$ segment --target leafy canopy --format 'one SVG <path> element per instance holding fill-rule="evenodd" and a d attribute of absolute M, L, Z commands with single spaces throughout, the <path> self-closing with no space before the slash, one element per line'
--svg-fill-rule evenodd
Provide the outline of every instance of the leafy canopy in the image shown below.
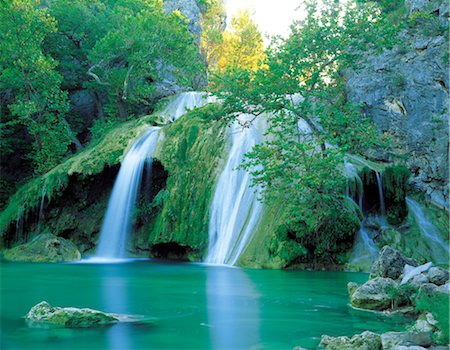
<path fill-rule="evenodd" d="M 388 39 L 394 37 L 395 28 L 384 23 L 380 9 L 373 4 L 357 4 L 353 1 L 341 2 L 310 2 L 306 4 L 307 15 L 305 19 L 293 23 L 289 38 L 275 38 L 266 53 L 267 59 L 259 70 L 230 65 L 213 83 L 216 92 L 223 101 L 222 117 L 234 121 L 240 113 L 252 113 L 255 117 L 264 116 L 268 123 L 265 142 L 248 154 L 245 166 L 254 174 L 254 182 L 264 188 L 263 199 L 269 205 L 282 201 L 285 206 L 285 225 L 296 234 L 289 235 L 305 246 L 317 247 L 311 254 L 320 257 L 338 251 L 340 247 L 317 248 L 321 235 L 329 233 L 328 241 L 350 240 L 356 228 L 352 222 L 340 230 L 334 230 L 329 226 L 338 219 L 334 217 L 349 210 L 344 200 L 345 180 L 342 167 L 347 152 L 361 154 L 374 145 L 382 144 L 382 138 L 378 135 L 372 122 L 361 113 L 359 108 L 346 99 L 344 70 L 355 65 L 365 51 L 381 49 L 391 44 Z"/>

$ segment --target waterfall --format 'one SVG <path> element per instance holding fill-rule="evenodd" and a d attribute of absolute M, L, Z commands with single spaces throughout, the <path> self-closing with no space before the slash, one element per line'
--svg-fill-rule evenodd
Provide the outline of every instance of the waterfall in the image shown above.
<path fill-rule="evenodd" d="M 350 260 L 352 264 L 357 264 L 369 268 L 378 255 L 379 250 L 373 240 L 374 232 L 368 229 L 365 225 L 365 217 L 360 223 L 360 229 L 357 234 L 353 251 Z M 352 163 L 346 162 L 344 165 L 344 169 L 347 180 L 346 192 L 346 196 L 357 203 L 362 214 L 363 212 L 363 207 L 362 203 L 364 194 L 363 184 L 361 179 L 358 174 L 357 169 Z M 353 178 L 357 184 L 355 197 L 353 196 L 349 189 L 349 178 Z"/>
<path fill-rule="evenodd" d="M 412 199 L 406 196 L 406 201 L 409 208 L 412 212 L 422 234 L 423 235 L 425 244 L 427 244 L 430 249 L 430 254 L 433 259 L 435 263 L 443 263 L 447 264 L 449 257 L 449 245 L 443 240 L 439 234 L 438 229 L 428 220 L 423 211 L 419 203 Z"/>
<path fill-rule="evenodd" d="M 231 127 L 232 144 L 225 167 L 220 176 L 216 187 L 210 211 L 209 234 L 209 244 L 206 262 L 214 264 L 225 264 L 234 265 L 249 242 L 261 214 L 263 206 L 258 199 L 258 187 L 250 187 L 252 179 L 248 172 L 239 168 L 247 152 L 251 151 L 256 144 L 260 142 L 260 134 L 254 125 L 244 128 L 237 122 L 234 122 Z M 241 115 L 242 120 L 249 115 Z"/>
<path fill-rule="evenodd" d="M 217 102 L 216 98 L 207 94 L 206 92 L 185 92 L 178 95 L 171 101 L 168 104 L 164 109 L 157 113 L 158 114 L 165 119 L 166 122 L 173 122 L 188 111 L 197 108 L 201 107 L 209 103 Z"/>
<path fill-rule="evenodd" d="M 126 257 L 126 248 L 128 235 L 131 229 L 132 223 L 132 216 L 143 171 L 146 161 L 151 167 L 151 162 L 156 146 L 159 135 L 159 127 L 151 127 L 149 131 L 137 141 L 126 155 L 122 163 L 112 191 L 105 217 L 100 234 L 100 240 L 96 255 L 97 258 L 118 259 Z"/>
<path fill-rule="evenodd" d="M 379 195 L 380 205 L 380 210 L 382 217 L 385 217 L 386 215 L 385 205 L 383 189 L 382 182 L 382 178 L 379 172 L 377 171 L 375 171 L 377 182 Z"/>

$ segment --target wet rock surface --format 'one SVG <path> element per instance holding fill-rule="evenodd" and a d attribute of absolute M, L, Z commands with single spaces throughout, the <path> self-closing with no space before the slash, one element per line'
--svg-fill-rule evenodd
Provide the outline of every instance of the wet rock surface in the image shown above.
<path fill-rule="evenodd" d="M 36 238 L 29 242 L 15 247 L 4 252 L 4 259 L 11 261 L 30 262 L 54 262 L 77 261 L 81 259 L 81 255 L 75 244 L 68 240 L 51 234 L 39 234 Z"/>

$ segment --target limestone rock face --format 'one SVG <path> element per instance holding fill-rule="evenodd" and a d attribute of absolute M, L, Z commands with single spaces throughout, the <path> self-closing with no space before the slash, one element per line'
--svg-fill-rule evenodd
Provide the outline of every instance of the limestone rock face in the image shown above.
<path fill-rule="evenodd" d="M 319 346 L 325 347 L 325 349 L 330 350 L 352 350 L 356 349 L 361 350 L 376 350 L 381 349 L 381 338 L 378 334 L 368 331 L 356 335 L 351 338 L 345 336 L 339 337 L 331 337 L 326 335 L 322 336 Z"/>
<path fill-rule="evenodd" d="M 351 296 L 350 300 L 352 305 L 359 308 L 375 310 L 383 310 L 390 307 L 395 298 L 394 291 L 398 289 L 399 284 L 395 281 L 389 278 L 377 277 L 377 278 L 370 280 L 357 288 L 356 289 Z"/>
<path fill-rule="evenodd" d="M 13 248 L 4 252 L 4 258 L 11 261 L 34 262 L 53 262 L 76 261 L 81 259 L 81 255 L 76 246 L 69 240 L 50 234 L 41 234 L 32 241 Z"/>
<path fill-rule="evenodd" d="M 201 19 L 201 10 L 199 5 L 199 1 L 195 0 L 164 0 L 164 9 L 168 14 L 176 10 L 177 10 L 183 14 L 189 22 L 188 24 L 189 30 L 196 38 L 199 42 L 202 30 L 200 23 Z"/>
<path fill-rule="evenodd" d="M 441 30 L 426 30 L 425 23 L 419 22 L 401 33 L 401 44 L 391 50 L 386 50 L 381 54 L 367 53 L 364 62 L 355 70 L 347 73 L 347 89 L 350 100 L 362 104 L 364 113 L 372 118 L 380 131 L 392 134 L 399 153 L 408 155 L 407 163 L 412 173 L 411 184 L 416 190 L 424 193 L 428 199 L 443 207 L 449 207 L 449 197 L 448 128 L 449 117 L 447 108 L 449 103 L 449 89 L 448 62 L 445 62 L 445 52 L 448 44 Z M 428 23 L 431 29 L 434 22 L 444 28 L 448 28 L 448 2 L 441 0 L 406 0 L 408 16 L 418 11 L 431 16 Z M 389 156 L 384 154 L 374 154 L 373 157 L 381 161 L 388 160 Z"/>
<path fill-rule="evenodd" d="M 81 328 L 108 325 L 120 321 L 116 316 L 99 311 L 86 308 L 81 309 L 69 307 L 68 308 L 54 307 L 44 301 L 43 301 L 31 308 L 31 309 L 25 317 L 26 321 L 30 326 L 34 326 L 44 324 L 64 327 L 77 328 Z"/>
<path fill-rule="evenodd" d="M 384 277 L 385 278 L 398 279 L 402 274 L 404 270 L 404 266 L 407 264 L 413 266 L 418 266 L 417 261 L 403 257 L 396 249 L 386 246 L 381 249 L 378 259 L 375 262 L 372 268 L 372 276 Z"/>

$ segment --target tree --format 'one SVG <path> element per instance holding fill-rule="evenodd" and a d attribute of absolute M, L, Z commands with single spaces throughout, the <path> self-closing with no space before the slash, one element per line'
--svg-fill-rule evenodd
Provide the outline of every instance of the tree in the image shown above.
<path fill-rule="evenodd" d="M 222 0 L 207 0 L 204 5 L 205 9 L 202 14 L 202 25 L 201 48 L 202 54 L 205 58 L 209 68 L 214 70 L 217 66 L 218 61 L 221 54 L 221 49 L 223 42 L 223 32 L 226 26 L 226 22 L 225 9 Z"/>
<path fill-rule="evenodd" d="M 202 67 L 198 50 L 194 43 L 194 39 L 188 30 L 184 17 L 178 11 L 168 14 L 164 13 L 161 3 L 157 1 L 142 1 L 142 6 L 136 14 L 124 16 L 121 25 L 108 32 L 103 38 L 98 41 L 88 56 L 91 65 L 87 73 L 91 76 L 92 88 L 108 96 L 108 109 L 109 115 L 118 115 L 123 119 L 128 117 L 131 106 L 138 104 L 147 104 L 158 83 L 171 77 L 175 77 L 179 85 L 193 86 L 195 79 Z"/>
<path fill-rule="evenodd" d="M 222 71 L 229 67 L 238 67 L 252 70 L 256 70 L 260 65 L 264 58 L 264 45 L 262 36 L 256 24 L 252 21 L 250 13 L 247 9 L 246 11 L 239 11 L 237 15 L 231 19 L 231 27 L 223 33 L 223 40 L 219 50 L 220 52 L 217 63 L 217 70 Z"/>
<path fill-rule="evenodd" d="M 338 2 L 308 3 L 306 19 L 292 23 L 290 36 L 286 39 L 276 38 L 268 50 L 265 65 L 257 71 L 233 67 L 228 68 L 213 84 L 223 102 L 221 116 L 233 121 L 241 113 L 249 113 L 255 116 L 266 115 L 268 119 L 267 141 L 257 146 L 248 155 L 244 166 L 254 175 L 254 182 L 264 188 L 263 199 L 269 206 L 282 202 L 285 214 L 284 222 L 291 238 L 307 247 L 312 257 L 324 258 L 349 247 L 345 242 L 351 241 L 358 224 L 350 217 L 356 217 L 344 199 L 345 179 L 343 173 L 343 163 L 347 152 L 360 154 L 382 141 L 373 124 L 360 110 L 346 99 L 343 71 L 355 64 L 365 50 L 376 50 L 389 44 L 387 38 L 392 37 L 392 25 L 385 25 L 379 9 L 372 4 L 360 6 L 349 0 L 345 5 Z M 338 222 L 347 224 L 336 230 Z"/>
<path fill-rule="evenodd" d="M 55 70 L 56 63 L 53 59 L 42 52 L 42 44 L 46 35 L 56 31 L 56 22 L 49 14 L 47 10 L 40 8 L 39 1 L 29 0 L 13 0 L 0 3 L 0 88 L 3 99 L 8 108 L 2 117 L 2 128 L 7 129 L 18 124 L 24 125 L 33 139 L 33 149 L 30 155 L 36 172 L 42 173 L 55 166 L 66 153 L 72 134 L 64 117 L 69 107 L 66 93 L 60 89 L 62 78 Z"/>

